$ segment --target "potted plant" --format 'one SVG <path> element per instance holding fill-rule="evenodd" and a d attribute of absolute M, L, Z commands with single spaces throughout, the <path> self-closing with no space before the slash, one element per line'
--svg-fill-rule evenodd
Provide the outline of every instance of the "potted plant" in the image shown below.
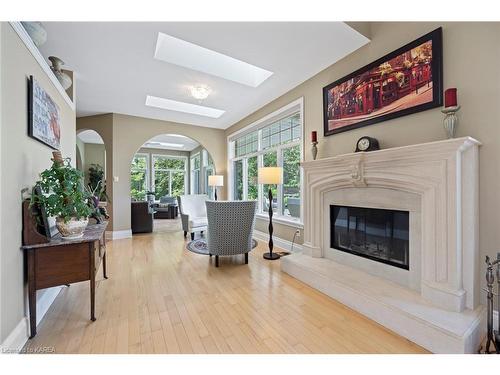
<path fill-rule="evenodd" d="M 88 171 L 89 180 L 88 187 L 93 193 L 93 195 L 97 196 L 99 200 L 101 206 L 106 207 L 106 201 L 110 201 L 106 193 L 106 186 L 104 178 L 104 171 L 103 167 L 98 164 L 91 164 Z"/>
<path fill-rule="evenodd" d="M 69 157 L 63 160 L 59 153 L 59 157 L 55 154 L 51 168 L 47 169 L 40 174 L 41 179 L 35 184 L 40 188 L 41 194 L 33 194 L 31 200 L 31 204 L 41 204 L 45 209 L 48 216 L 56 217 L 56 226 L 63 238 L 68 239 L 81 238 L 88 223 L 88 216 L 92 214 L 93 210 L 89 204 L 90 194 L 84 189 L 83 182 L 83 173 L 71 166 Z"/>

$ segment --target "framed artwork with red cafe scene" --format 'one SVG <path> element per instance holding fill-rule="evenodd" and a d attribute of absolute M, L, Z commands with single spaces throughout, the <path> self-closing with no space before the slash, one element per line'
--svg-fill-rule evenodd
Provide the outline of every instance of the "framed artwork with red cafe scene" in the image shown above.
<path fill-rule="evenodd" d="M 339 80 L 334 82 L 323 88 L 324 120 L 324 135 L 327 136 L 440 106 L 442 105 L 442 29 L 439 28 L 431 32 Z"/>

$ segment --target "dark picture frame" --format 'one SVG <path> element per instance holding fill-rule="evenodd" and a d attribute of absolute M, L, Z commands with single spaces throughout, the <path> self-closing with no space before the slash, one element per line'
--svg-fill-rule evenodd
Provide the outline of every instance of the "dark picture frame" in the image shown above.
<path fill-rule="evenodd" d="M 323 88 L 324 136 L 336 134 L 441 106 L 443 99 L 442 28 L 438 28 L 384 56 Z M 419 55 L 413 57 L 418 51 Z"/>
<path fill-rule="evenodd" d="M 55 150 L 60 150 L 61 124 L 60 110 L 58 105 L 32 75 L 28 78 L 28 135 L 32 138 L 46 145 Z"/>

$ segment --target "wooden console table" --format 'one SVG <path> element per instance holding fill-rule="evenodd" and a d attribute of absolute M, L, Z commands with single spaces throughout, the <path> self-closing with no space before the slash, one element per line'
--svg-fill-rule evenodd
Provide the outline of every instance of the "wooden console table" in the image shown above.
<path fill-rule="evenodd" d="M 21 249 L 25 251 L 27 259 L 30 326 L 30 339 L 36 335 L 36 290 L 90 280 L 90 291 L 91 307 L 90 312 L 91 320 L 95 322 L 95 277 L 102 259 L 103 267 L 103 275 L 107 280 L 106 264 L 105 230 L 107 226 L 107 222 L 100 224 L 89 225 L 86 229 L 82 238 L 70 240 L 62 239 L 59 234 L 53 237 L 49 242 L 39 244 L 22 246 Z"/>

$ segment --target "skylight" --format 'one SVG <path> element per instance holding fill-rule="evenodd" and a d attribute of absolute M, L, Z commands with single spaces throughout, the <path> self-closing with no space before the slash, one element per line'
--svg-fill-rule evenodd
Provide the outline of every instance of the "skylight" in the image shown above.
<path fill-rule="evenodd" d="M 145 104 L 148 106 L 153 107 L 174 111 L 181 112 L 203 116 L 214 118 L 219 118 L 225 111 L 219 109 L 183 102 L 173 100 L 149 95 L 147 95 Z"/>
<path fill-rule="evenodd" d="M 155 53 L 154 57 L 159 60 L 226 79 L 252 87 L 257 87 L 274 73 L 226 55 L 171 36 L 160 32 L 158 35 Z"/>
<path fill-rule="evenodd" d="M 173 143 L 165 142 L 159 142 L 154 141 L 150 142 L 146 142 L 145 146 L 151 146 L 149 147 L 156 146 L 160 146 L 166 148 L 182 148 L 186 147 L 182 144 Z"/>

